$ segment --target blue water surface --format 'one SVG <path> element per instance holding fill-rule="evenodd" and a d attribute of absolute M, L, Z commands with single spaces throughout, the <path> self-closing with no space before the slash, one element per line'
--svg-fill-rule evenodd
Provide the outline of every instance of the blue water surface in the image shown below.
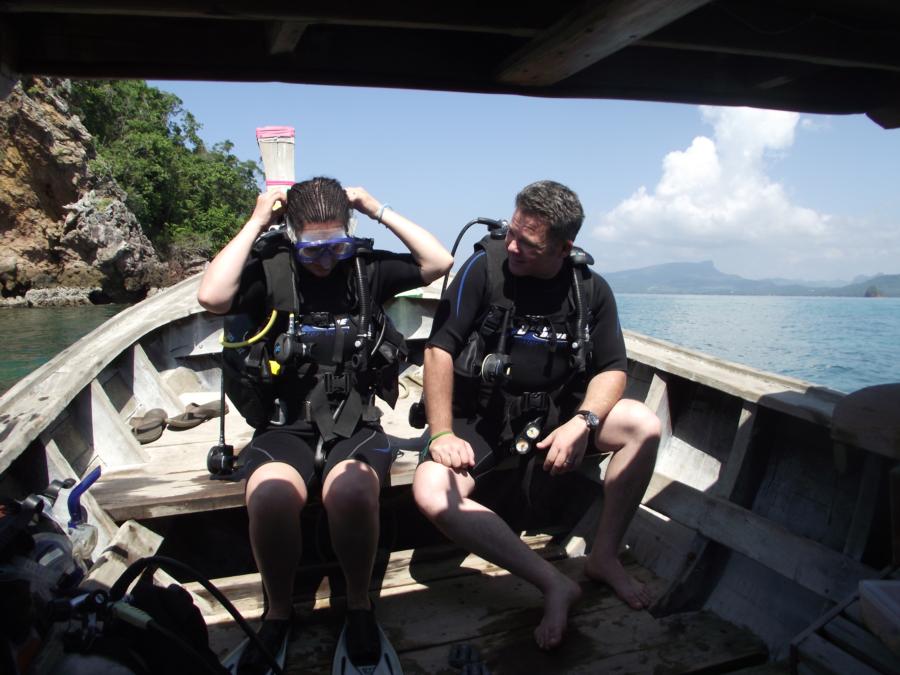
<path fill-rule="evenodd" d="M 900 298 L 834 298 L 618 294 L 617 299 L 622 327 L 737 362 L 847 392 L 866 386 L 889 382 L 900 382 Z M 0 309 L 0 393 L 126 306 L 118 305 L 61 308 Z"/>
<path fill-rule="evenodd" d="M 18 380 L 45 363 L 58 353 L 126 307 L 127 305 L 91 305 L 87 306 L 50 308 L 0 308 L 0 333 L 4 336 L 0 340 L 0 394 L 6 391 Z"/>
<path fill-rule="evenodd" d="M 790 376 L 846 392 L 874 384 L 900 381 L 900 298 L 858 298 L 618 294 L 617 299 L 622 327 L 763 370 Z"/>

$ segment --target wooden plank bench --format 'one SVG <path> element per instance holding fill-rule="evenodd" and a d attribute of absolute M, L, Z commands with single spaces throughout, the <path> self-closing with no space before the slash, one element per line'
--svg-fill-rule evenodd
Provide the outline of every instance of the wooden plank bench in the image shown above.
<path fill-rule="evenodd" d="M 92 488 L 91 493 L 98 503 L 117 522 L 133 519 L 137 520 L 243 506 L 244 483 L 211 479 L 206 467 L 206 457 L 209 449 L 218 442 L 219 420 L 213 419 L 188 430 L 166 429 L 160 439 L 142 447 L 150 457 L 150 462 L 120 467 L 106 472 Z M 419 439 L 395 439 L 401 448 L 411 448 L 402 452 L 391 468 L 391 485 L 411 484 L 419 455 L 413 450 L 419 443 Z M 251 438 L 252 430 L 237 414 L 229 413 L 226 417 L 226 440 L 239 451 Z M 388 419 L 384 426 L 387 433 L 402 431 L 408 436 L 411 430 L 406 426 L 400 427 L 396 421 Z"/>

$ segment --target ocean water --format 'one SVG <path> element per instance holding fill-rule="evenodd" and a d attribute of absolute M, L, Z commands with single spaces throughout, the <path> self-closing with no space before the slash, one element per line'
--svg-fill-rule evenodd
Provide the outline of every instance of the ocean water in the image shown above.
<path fill-rule="evenodd" d="M 619 294 L 617 298 L 622 327 L 767 371 L 783 374 L 846 392 L 874 384 L 900 381 L 900 298 L 817 298 L 750 296 L 706 296 Z M 0 394 L 10 388 L 14 383 L 126 306 L 118 305 L 63 308 L 0 309 Z"/>
<path fill-rule="evenodd" d="M 6 391 L 17 381 L 120 311 L 128 305 L 93 305 L 87 306 L 52 308 L 0 308 L 0 359 L 0 394 Z"/>
<path fill-rule="evenodd" d="M 756 368 L 797 378 L 845 392 L 876 384 L 900 381 L 900 298 L 859 298 L 618 294 L 617 300 L 622 327 Z"/>

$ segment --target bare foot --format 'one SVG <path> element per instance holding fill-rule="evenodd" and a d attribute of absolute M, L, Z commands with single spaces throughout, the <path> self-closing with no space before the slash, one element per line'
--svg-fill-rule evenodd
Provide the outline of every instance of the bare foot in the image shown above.
<path fill-rule="evenodd" d="M 580 585 L 560 573 L 557 584 L 544 594 L 544 615 L 534 634 L 537 645 L 542 649 L 548 650 L 554 648 L 560 644 L 566 629 L 569 609 L 582 596 Z"/>
<path fill-rule="evenodd" d="M 646 587 L 628 574 L 617 557 L 598 563 L 593 563 L 590 558 L 585 562 L 584 572 L 587 577 L 610 586 L 618 596 L 632 608 L 637 610 L 649 607 L 652 599 Z"/>

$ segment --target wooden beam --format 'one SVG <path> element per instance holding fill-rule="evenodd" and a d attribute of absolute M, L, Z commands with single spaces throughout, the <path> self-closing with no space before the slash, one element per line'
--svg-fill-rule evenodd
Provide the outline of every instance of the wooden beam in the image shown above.
<path fill-rule="evenodd" d="M 85 440 L 93 449 L 91 461 L 100 460 L 105 469 L 123 465 L 142 464 L 149 460 L 149 456 L 143 449 L 130 431 L 109 399 L 101 384 L 95 379 L 78 396 L 75 401 L 75 425 Z"/>
<path fill-rule="evenodd" d="M 852 673 L 856 675 L 878 675 L 878 671 L 868 666 L 816 634 L 811 634 L 797 646 L 797 658 L 817 667 L 815 672 L 834 673 Z"/>
<path fill-rule="evenodd" d="M 612 0 L 601 3 L 592 1 L 583 3 L 520 51 L 508 59 L 500 68 L 496 79 L 500 82 L 529 86 L 545 86 L 557 83 L 667 25 L 706 4 L 710 0 Z"/>
<path fill-rule="evenodd" d="M 890 504 L 892 561 L 894 565 L 900 565 L 900 465 L 893 467 L 889 474 L 889 493 Z"/>
<path fill-rule="evenodd" d="M 710 496 L 657 473 L 653 478 L 643 501 L 649 507 L 695 529 L 702 534 L 759 563 L 819 595 L 837 602 L 853 592 L 859 580 L 878 576 L 874 570 L 824 545 L 795 534 L 781 526 L 755 513 L 721 498 Z"/>
<path fill-rule="evenodd" d="M 203 311 L 195 298 L 200 279 L 199 274 L 169 288 L 138 305 L 125 309 L 98 328 L 16 383 L 0 400 L 0 419 L 5 420 L 0 432 L 0 474 L 4 471 L 28 446 L 91 382 L 103 369 L 126 349 L 148 333 L 168 323 Z"/>
<path fill-rule="evenodd" d="M 737 428 L 732 446 L 722 468 L 718 479 L 709 492 L 715 496 L 726 498 L 731 497 L 748 453 L 757 415 L 757 404 L 744 401 L 742 409 L 737 424 Z"/>
<path fill-rule="evenodd" d="M 129 565 L 143 557 L 154 555 L 162 543 L 163 537 L 134 521 L 128 521 L 122 524 L 107 547 L 98 557 L 91 569 L 83 586 L 88 589 L 99 588 L 109 589 L 121 575 Z"/>
<path fill-rule="evenodd" d="M 140 344 L 136 343 L 131 349 L 130 360 L 123 365 L 121 375 L 130 389 L 137 405 L 144 411 L 155 408 L 163 408 L 170 417 L 179 414 L 183 408 L 181 400 L 162 378 Z"/>
<path fill-rule="evenodd" d="M 685 555 L 682 571 L 672 582 L 666 592 L 657 599 L 653 606 L 652 611 L 663 615 L 679 611 L 689 603 L 709 592 L 709 576 L 715 563 L 716 544 L 702 534 L 697 534 Z M 733 493 L 749 450 L 756 418 L 757 405 L 745 401 L 737 422 L 737 427 L 731 449 L 723 465 L 718 480 L 709 488 L 709 495 L 729 499 Z"/>
<path fill-rule="evenodd" d="M 836 403 L 844 398 L 844 394 L 792 378 L 766 372 L 705 354 L 667 342 L 625 330 L 624 335 L 628 357 L 652 367 L 716 389 L 754 403 L 818 424 L 830 423 Z"/>
<path fill-rule="evenodd" d="M 309 24 L 304 22 L 292 21 L 279 21 L 270 23 L 268 27 L 269 53 L 272 55 L 293 53 L 302 36 Z"/>
<path fill-rule="evenodd" d="M 668 373 L 658 372 L 653 375 L 649 389 L 645 399 L 645 405 L 659 418 L 661 425 L 661 433 L 659 445 L 660 450 L 666 447 L 672 436 L 672 423 L 668 387 Z"/>
<path fill-rule="evenodd" d="M 885 470 L 885 459 L 877 455 L 867 453 L 864 461 L 859 483 L 856 503 L 843 550 L 844 554 L 857 560 L 861 560 L 866 548 L 872 528 L 878 502 L 879 490 Z"/>
<path fill-rule="evenodd" d="M 891 459 L 900 459 L 900 422 L 896 414 L 900 407 L 900 383 L 892 383 L 863 388 L 846 396 L 835 406 L 831 423 L 831 439 L 880 454 Z"/>
<path fill-rule="evenodd" d="M 817 52 L 792 50 L 793 43 L 782 47 L 763 46 L 755 47 L 722 41 L 722 35 L 709 35 L 709 41 L 697 42 L 685 42 L 651 38 L 640 40 L 635 46 L 652 48 L 754 57 L 759 58 L 800 62 L 833 67 L 852 68 L 900 73 L 900 63 L 892 62 L 889 58 L 863 57 L 847 57 L 843 50 L 836 50 L 832 55 L 826 51 L 835 46 L 822 42 L 816 45 L 823 50 Z"/>
<path fill-rule="evenodd" d="M 328 2 L 280 3 L 263 0 L 223 0 L 213 3 L 200 3 L 189 0 L 174 0 L 131 2 L 120 0 L 92 0 L 68 2 L 64 0 L 39 0 L 35 2 L 21 0 L 3 3 L 2 8 L 7 13 L 30 13 L 187 19 L 233 21 L 287 22 L 392 28 L 415 30 L 441 30 L 508 35 L 529 38 L 539 34 L 540 26 L 524 14 L 508 11 L 500 5 L 495 12 L 489 12 L 481 5 L 477 14 L 465 5 L 444 4 L 439 14 L 429 3 L 412 3 L 399 5 L 392 9 L 385 6 L 349 4 L 345 10 L 339 3 Z"/>

